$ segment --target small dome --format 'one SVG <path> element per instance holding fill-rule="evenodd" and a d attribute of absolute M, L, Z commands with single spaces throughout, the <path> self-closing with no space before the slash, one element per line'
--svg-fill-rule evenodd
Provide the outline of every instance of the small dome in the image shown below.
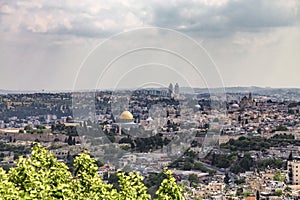
<path fill-rule="evenodd" d="M 239 108 L 239 105 L 237 104 L 232 104 L 231 107 L 234 108 Z"/>
<path fill-rule="evenodd" d="M 145 120 L 148 121 L 152 121 L 154 120 L 150 117 L 149 117 Z"/>
<path fill-rule="evenodd" d="M 119 117 L 121 120 L 133 120 L 133 115 L 128 111 L 124 111 L 124 113 L 123 111 Z"/>
<path fill-rule="evenodd" d="M 72 116 L 68 116 L 66 119 L 68 120 L 72 120 L 73 119 Z"/>

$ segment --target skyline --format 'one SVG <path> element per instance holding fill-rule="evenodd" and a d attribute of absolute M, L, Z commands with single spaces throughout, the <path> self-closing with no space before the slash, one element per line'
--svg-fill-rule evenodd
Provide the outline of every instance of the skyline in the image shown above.
<path fill-rule="evenodd" d="M 203 0 L 186 2 L 182 1 L 169 1 L 165 2 L 155 1 L 148 2 L 118 1 L 109 2 L 105 1 L 66 2 L 44 1 L 26 1 L 20 0 L 13 2 L 5 0 L 0 3 L 0 64 L 1 68 L 0 79 L 0 89 L 15 90 L 72 90 L 81 63 L 88 54 L 101 42 L 108 38 L 121 32 L 144 27 L 160 27 L 175 30 L 196 40 L 206 50 L 218 67 L 222 79 L 225 87 L 238 86 L 253 86 L 279 88 L 300 88 L 298 77 L 300 70 L 298 66 L 300 59 L 298 55 L 300 39 L 300 2 L 296 0 L 286 2 L 281 0 L 271 1 L 250 0 L 246 1 L 238 1 L 221 0 L 207 1 Z M 175 78 L 163 76 L 158 79 L 167 86 L 169 82 L 177 82 Z M 138 74 L 135 75 L 122 85 L 129 86 L 134 85 Z M 203 80 L 195 80 L 190 84 L 194 87 L 203 87 Z M 130 60 L 123 64 L 130 66 Z M 177 62 L 169 64 L 176 67 Z"/>
<path fill-rule="evenodd" d="M 227 93 L 241 93 L 247 94 L 252 93 L 259 94 L 263 91 L 269 91 L 269 92 L 283 89 L 292 90 L 299 90 L 300 92 L 300 88 L 284 87 L 269 87 L 247 86 L 231 86 L 222 88 L 218 87 L 209 88 L 201 87 L 196 87 L 190 88 L 192 87 L 179 86 L 182 94 L 189 94 L 196 93 L 203 94 L 207 92 L 205 91 L 211 92 L 215 91 L 219 93 L 221 92 L 226 94 Z M 168 90 L 168 87 L 146 87 L 144 88 L 120 88 L 116 89 L 110 88 L 105 89 L 75 90 L 67 90 L 61 89 L 57 90 L 49 89 L 50 90 L 44 89 L 20 90 L 0 89 L 0 94 L 24 94 L 45 93 L 62 93 L 83 92 L 115 92 L 143 90 Z M 193 91 L 195 90 L 201 90 L 199 91 Z"/>

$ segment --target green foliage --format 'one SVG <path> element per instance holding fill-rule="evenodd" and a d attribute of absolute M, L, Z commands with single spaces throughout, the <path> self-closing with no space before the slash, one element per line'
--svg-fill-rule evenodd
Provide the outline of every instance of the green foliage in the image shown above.
<path fill-rule="evenodd" d="M 284 182 L 286 179 L 286 178 L 285 174 L 281 173 L 279 169 L 277 172 L 276 170 L 276 172 L 273 179 L 274 179 L 274 181 Z"/>
<path fill-rule="evenodd" d="M 33 128 L 32 127 L 28 125 L 29 126 L 25 126 L 24 129 L 25 131 L 29 131 L 29 132 L 33 130 Z"/>
<path fill-rule="evenodd" d="M 128 176 L 127 174 L 126 176 L 124 172 L 119 172 L 117 175 L 119 179 L 119 199 L 134 200 L 146 200 L 150 199 L 150 195 L 148 194 L 147 193 L 147 188 L 143 183 L 143 178 L 140 174 L 132 172 L 129 172 Z"/>
<path fill-rule="evenodd" d="M 245 183 L 245 179 L 235 179 L 234 182 L 235 184 L 239 185 Z"/>
<path fill-rule="evenodd" d="M 230 167 L 230 165 L 233 161 L 233 157 L 229 155 L 223 154 L 215 154 L 214 157 L 215 155 L 214 162 L 215 166 L 219 167 L 220 168 L 226 168 Z"/>
<path fill-rule="evenodd" d="M 215 164 L 214 165 L 220 168 L 226 168 L 230 167 L 230 171 L 234 173 L 237 173 L 247 171 L 254 167 L 258 168 L 259 170 L 263 170 L 270 167 L 270 168 L 275 169 L 282 169 L 286 168 L 286 162 L 279 158 L 269 158 L 257 160 L 252 159 L 250 154 L 249 153 L 245 153 L 245 155 L 237 155 L 236 153 L 233 153 L 229 154 L 213 154 L 208 157 L 208 159 L 212 161 L 210 162 Z"/>
<path fill-rule="evenodd" d="M 253 159 L 252 159 L 250 154 L 249 153 L 245 153 L 245 155 L 237 160 L 234 164 L 230 169 L 230 171 L 237 174 L 238 173 L 248 171 L 253 167 L 255 163 Z"/>
<path fill-rule="evenodd" d="M 6 173 L 2 168 L 0 168 L 0 199 L 2 199 L 1 197 L 5 197 L 7 199 L 21 199 L 18 196 L 18 192 L 13 183 L 9 181 L 8 175 Z"/>
<path fill-rule="evenodd" d="M 57 123 L 58 124 L 53 124 L 51 127 L 51 132 L 55 134 L 61 133 L 59 134 L 65 134 L 69 136 L 78 136 L 77 128 L 78 129 L 80 129 L 80 127 L 72 126 L 66 126 L 65 124 Z"/>
<path fill-rule="evenodd" d="M 210 170 L 208 171 L 210 176 L 212 176 L 216 174 L 216 170 Z"/>
<path fill-rule="evenodd" d="M 164 173 L 167 177 L 167 178 L 163 180 L 157 192 L 156 191 L 157 196 L 156 200 L 182 200 L 183 198 L 182 192 L 183 188 L 180 186 L 176 184 L 176 180 L 173 176 L 171 171 L 169 170 L 164 169 Z"/>
<path fill-rule="evenodd" d="M 155 150 L 160 149 L 165 145 L 166 145 L 171 141 L 167 139 L 163 139 L 163 135 L 161 134 L 156 134 L 156 135 L 145 138 L 136 138 L 132 141 L 134 141 L 132 144 L 134 143 L 136 145 L 132 145 L 131 149 L 132 148 L 133 148 L 132 150 L 139 152 L 147 152 Z M 132 131 L 134 131 L 133 129 Z"/>
<path fill-rule="evenodd" d="M 39 144 L 35 144 L 32 148 L 32 154 L 25 158 L 20 156 L 15 168 L 11 168 L 8 173 L 0 167 L 0 199 L 6 200 L 18 199 L 16 200 L 31 199 L 51 200 L 60 199 L 72 200 L 75 199 L 83 200 L 87 199 L 106 200 L 120 200 L 124 199 L 133 200 L 148 200 L 152 197 L 147 193 L 147 188 L 143 183 L 143 178 L 140 174 L 132 172 L 127 173 L 121 172 L 117 173 L 118 183 L 118 187 L 114 188 L 112 184 L 105 184 L 99 177 L 97 171 L 98 168 L 94 159 L 90 157 L 88 152 L 81 153 L 74 161 L 74 176 L 69 172 L 68 168 L 64 163 L 57 161 L 55 157 L 51 154 Z M 163 180 L 159 189 L 156 193 L 158 199 L 182 199 L 182 188 L 176 184 L 176 181 L 171 172 L 165 170 L 164 174 L 167 178 Z"/>
<path fill-rule="evenodd" d="M 159 173 L 149 173 L 148 176 L 145 177 L 144 182 L 145 184 L 148 188 L 148 192 L 153 198 L 155 195 L 155 193 L 163 180 L 164 178 L 165 180 L 166 176 L 163 172 Z"/>
<path fill-rule="evenodd" d="M 272 131 L 272 132 L 279 131 L 288 131 L 288 128 L 287 127 L 283 125 L 278 125 L 280 126 L 276 127 L 277 128 Z"/>
<path fill-rule="evenodd" d="M 296 107 L 300 105 L 300 102 L 293 102 L 289 104 L 288 107 L 289 108 L 291 108 Z"/>
<path fill-rule="evenodd" d="M 276 158 L 268 158 L 266 159 L 262 159 L 257 161 L 257 166 L 258 168 L 263 170 L 264 169 L 268 168 L 269 167 L 275 169 L 280 169 L 285 167 L 285 164 L 286 162 L 279 158 L 278 159 Z"/>
<path fill-rule="evenodd" d="M 251 193 L 252 192 L 246 191 L 243 193 L 244 198 L 245 197 L 249 197 Z"/>
<path fill-rule="evenodd" d="M 237 190 L 236 194 L 237 196 L 241 196 L 243 193 L 243 188 L 239 187 Z"/>
<path fill-rule="evenodd" d="M 147 177 L 145 178 L 145 182 L 144 180 L 146 186 L 148 187 L 155 186 L 159 186 L 163 179 L 167 177 L 165 175 L 162 171 L 161 173 L 149 173 Z"/>
<path fill-rule="evenodd" d="M 66 165 L 60 162 L 57 162 L 55 157 L 47 152 L 40 144 L 35 144 L 37 145 L 33 146 L 31 156 L 27 158 L 20 157 L 15 167 L 10 170 L 8 175 L 8 179 L 14 186 L 19 192 L 19 198 L 30 199 L 36 198 L 39 199 L 50 199 L 50 197 L 61 198 L 67 194 L 68 188 L 68 183 L 72 177 Z"/>
<path fill-rule="evenodd" d="M 13 145 L 9 143 L 6 143 L 0 142 L 0 152 L 6 151 L 13 152 L 15 154 L 21 155 L 25 154 L 30 153 L 30 148 L 25 147 L 21 145 L 20 146 L 16 145 Z"/>
<path fill-rule="evenodd" d="M 246 137 L 242 136 L 237 140 L 230 139 L 229 142 L 219 145 L 223 148 L 226 148 L 231 150 L 232 151 L 249 151 L 254 150 L 258 151 L 266 149 L 268 149 L 271 147 L 278 147 L 290 145 L 290 144 L 298 146 L 300 145 L 300 140 L 295 140 L 294 136 L 291 134 L 276 134 L 272 137 L 270 138 L 258 137 L 260 136 Z M 278 129 L 281 130 L 285 128 L 282 126 Z"/>
<path fill-rule="evenodd" d="M 243 136 L 236 140 L 231 139 L 225 144 L 221 144 L 221 147 L 229 149 L 234 152 L 230 154 L 214 154 L 208 158 L 210 159 L 212 164 L 218 167 L 226 168 L 230 167 L 230 171 L 234 173 L 238 173 L 247 171 L 254 167 L 260 170 L 263 170 L 269 167 L 275 169 L 286 169 L 286 162 L 279 158 L 269 158 L 256 160 L 252 159 L 250 153 L 245 153 L 245 155 L 241 154 L 240 155 L 236 154 L 237 151 L 241 151 L 245 152 L 254 150 L 263 152 L 267 149 L 271 147 L 277 147 L 286 146 L 290 144 L 298 146 L 300 144 L 300 140 L 295 140 L 293 135 L 289 134 L 276 134 L 270 138 L 256 137 L 247 137 Z"/>
<path fill-rule="evenodd" d="M 169 165 L 169 167 L 174 168 L 181 170 L 199 170 L 203 172 L 209 172 L 209 169 L 204 166 L 201 162 L 195 162 L 196 158 L 197 157 L 195 152 L 190 150 L 187 150 L 182 157 L 181 157 Z"/>
<path fill-rule="evenodd" d="M 193 168 L 193 164 L 190 162 L 185 162 L 183 166 L 183 170 L 191 170 Z"/>
<path fill-rule="evenodd" d="M 188 179 L 191 185 L 194 186 L 195 185 L 196 187 L 197 183 L 199 183 L 199 179 L 197 174 L 190 174 L 188 177 Z"/>
<path fill-rule="evenodd" d="M 208 170 L 202 163 L 198 162 L 197 162 L 195 164 L 194 162 L 194 167 L 192 167 L 196 170 L 199 170 L 203 172 L 207 172 Z"/>
<path fill-rule="evenodd" d="M 95 164 L 95 160 L 89 156 L 88 152 L 84 152 L 78 156 L 74 161 L 74 172 L 75 178 L 73 182 L 71 182 L 71 184 L 73 199 L 111 199 L 117 195 L 117 193 L 115 189 L 110 190 L 112 186 L 112 185 L 107 184 L 103 183 L 101 179 L 98 177 L 97 170 L 97 165 Z"/>
<path fill-rule="evenodd" d="M 274 195 L 277 196 L 281 196 L 283 193 L 283 191 L 278 189 L 279 190 L 275 190 Z"/>
<path fill-rule="evenodd" d="M 285 133 L 283 134 L 274 134 L 276 135 L 272 136 L 272 139 L 283 140 L 294 140 L 295 138 L 295 136 L 291 134 L 287 134 Z M 279 127 L 281 127 L 280 125 Z"/>

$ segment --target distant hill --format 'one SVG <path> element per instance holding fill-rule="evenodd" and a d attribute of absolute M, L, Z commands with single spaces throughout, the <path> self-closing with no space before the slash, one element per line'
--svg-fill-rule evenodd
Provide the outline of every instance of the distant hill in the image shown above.
<path fill-rule="evenodd" d="M 0 95 L 15 94 L 25 94 L 42 93 L 69 93 L 73 91 L 69 90 L 10 90 L 0 89 Z"/>
<path fill-rule="evenodd" d="M 190 94 L 194 93 L 199 94 L 220 93 L 220 92 L 228 94 L 240 94 L 242 95 L 247 94 L 250 92 L 254 95 L 262 95 L 271 97 L 276 98 L 283 98 L 289 100 L 300 100 L 300 88 L 282 88 L 260 87 L 253 86 L 249 87 L 241 87 L 237 86 L 237 87 L 215 88 L 194 88 L 192 89 L 188 87 L 180 87 L 180 91 L 181 93 Z M 71 90 L 10 90 L 0 89 L 0 95 L 11 94 L 18 94 L 43 93 L 67 93 L 74 92 Z M 152 88 L 158 90 L 163 88 Z M 90 91 L 88 92 L 92 92 L 94 91 Z M 146 89 L 152 89 L 148 88 Z"/>
<path fill-rule="evenodd" d="M 227 94 L 236 94 L 247 95 L 250 91 L 254 96 L 257 95 L 261 95 L 268 96 L 271 98 L 273 98 L 285 100 L 300 100 L 300 88 L 281 88 L 261 87 L 252 86 L 250 87 L 236 87 L 216 88 L 210 88 L 209 90 L 206 88 L 194 88 L 194 92 L 198 94 L 202 94 L 215 93 L 225 92 Z M 190 93 L 190 88 L 181 87 L 180 90 L 183 93 Z"/>

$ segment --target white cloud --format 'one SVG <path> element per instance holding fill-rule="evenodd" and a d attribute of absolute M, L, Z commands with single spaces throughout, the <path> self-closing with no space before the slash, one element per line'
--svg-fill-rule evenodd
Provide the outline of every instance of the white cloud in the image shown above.
<path fill-rule="evenodd" d="M 5 4 L 3 5 L 2 5 L 0 9 L 0 13 L 5 14 L 11 14 L 15 11 L 14 8 L 13 8 L 10 6 L 6 4 Z"/>

